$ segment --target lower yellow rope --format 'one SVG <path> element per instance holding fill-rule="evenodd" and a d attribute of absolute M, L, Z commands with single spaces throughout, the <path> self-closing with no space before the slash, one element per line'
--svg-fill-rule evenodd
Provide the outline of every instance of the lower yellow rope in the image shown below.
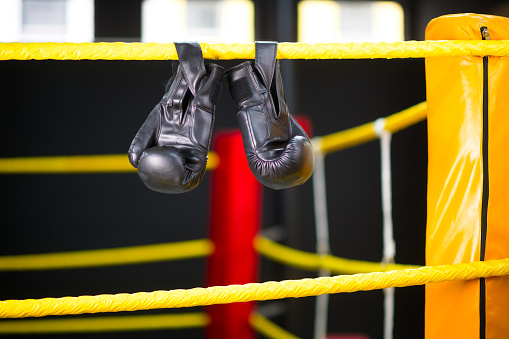
<path fill-rule="evenodd" d="M 250 325 L 258 332 L 270 339 L 299 339 L 298 337 L 292 334 L 279 326 L 268 319 L 257 313 L 250 314 L 249 321 Z"/>
<path fill-rule="evenodd" d="M 111 173 L 134 172 L 138 170 L 131 166 L 128 160 L 127 154 L 114 154 L 112 155 L 52 156 L 30 157 L 0 158 L 0 174 L 51 174 L 74 173 Z M 219 161 L 217 154 L 213 152 L 209 152 L 206 170 L 212 170 L 218 167 Z"/>
<path fill-rule="evenodd" d="M 137 331 L 197 328 L 207 326 L 210 322 L 209 317 L 203 313 L 185 313 L 183 314 L 173 314 L 126 316 L 116 316 L 77 318 L 54 319 L 20 320 L 6 320 L 0 321 L 0 334 L 36 334 L 59 333 L 75 333 Z"/>
<path fill-rule="evenodd" d="M 210 255 L 213 251 L 214 247 L 212 242 L 208 239 L 202 239 L 172 243 L 168 243 L 117 248 L 54 253 L 26 255 L 4 256 L 0 257 L 0 271 L 14 271 L 37 270 L 62 269 L 91 267 L 123 265 L 186 259 L 202 257 Z"/>
<path fill-rule="evenodd" d="M 484 277 L 501 276 L 509 274 L 509 259 L 501 259 L 482 262 L 464 263 L 449 265 L 427 266 L 416 269 L 338 276 L 276 282 L 254 283 L 243 285 L 220 286 L 205 288 L 197 288 L 186 290 L 178 290 L 147 292 L 127 294 L 70 297 L 0 301 L 0 318 L 38 317 L 52 315 L 131 311 L 167 308 L 177 308 L 241 302 L 304 297 L 325 294 L 352 292 L 387 288 L 392 287 L 402 287 L 456 280 L 466 280 Z"/>
<path fill-rule="evenodd" d="M 254 247 L 260 254 L 268 258 L 286 265 L 302 269 L 316 271 L 320 269 L 325 269 L 334 274 L 352 274 L 405 269 L 421 267 L 416 265 L 410 265 L 394 264 L 390 263 L 385 265 L 379 262 L 371 262 L 347 259 L 329 255 L 321 256 L 314 253 L 310 253 L 294 249 L 277 243 L 263 236 L 257 236 L 254 241 Z"/>

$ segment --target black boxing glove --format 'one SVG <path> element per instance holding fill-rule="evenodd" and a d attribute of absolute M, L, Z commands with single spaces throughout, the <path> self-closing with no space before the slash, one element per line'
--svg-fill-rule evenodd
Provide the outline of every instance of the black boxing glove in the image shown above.
<path fill-rule="evenodd" d="M 146 186 L 152 190 L 163 193 L 177 194 L 190 191 L 198 186 L 204 176 L 214 121 L 215 106 L 219 98 L 224 70 L 221 66 L 210 64 L 205 67 L 200 46 L 197 42 L 185 43 L 175 43 L 179 61 L 178 67 L 166 88 L 166 92 L 160 102 L 155 106 L 134 138 L 128 152 L 130 163 L 136 168 L 141 179 Z"/>
<path fill-rule="evenodd" d="M 306 133 L 289 112 L 284 95 L 279 63 L 276 59 L 277 51 L 277 42 L 255 42 L 255 48 L 256 54 L 254 62 L 248 61 L 228 70 L 225 74 L 232 97 L 240 109 L 237 116 L 243 139 L 244 148 L 251 171 L 262 184 L 274 189 L 283 189 L 302 184 L 308 180 L 312 174 L 314 167 L 314 155 L 311 143 Z"/>

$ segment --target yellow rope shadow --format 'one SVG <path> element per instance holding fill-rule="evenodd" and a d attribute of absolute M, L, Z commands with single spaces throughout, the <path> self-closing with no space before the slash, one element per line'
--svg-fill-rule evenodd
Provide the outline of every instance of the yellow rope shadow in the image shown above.
<path fill-rule="evenodd" d="M 326 269 L 334 274 L 352 274 L 385 271 L 420 268 L 420 266 L 414 265 L 406 265 L 389 263 L 385 265 L 378 262 L 369 262 L 342 258 L 330 255 L 321 256 L 314 253 L 310 253 L 294 249 L 277 243 L 263 236 L 257 236 L 254 241 L 254 247 L 260 254 L 268 258 L 286 265 L 301 269 L 316 271 L 320 269 Z"/>
<path fill-rule="evenodd" d="M 363 291 L 393 287 L 403 287 L 456 280 L 466 280 L 484 277 L 503 276 L 509 274 L 509 259 L 500 259 L 481 262 L 463 263 L 451 265 L 427 266 L 416 269 L 348 275 L 276 282 L 254 283 L 243 285 L 217 286 L 206 288 L 183 289 L 166 291 L 142 292 L 131 294 L 104 295 L 71 297 L 0 301 L 0 318 L 42 317 L 40 316 L 111 312 L 132 311 L 167 308 L 178 308 L 242 302 L 304 297 L 317 295 Z"/>
<path fill-rule="evenodd" d="M 0 334 L 37 334 L 60 333 L 92 333 L 113 332 L 130 331 L 169 330 L 205 327 L 211 322 L 207 314 L 198 313 L 171 314 L 149 315 L 125 316 L 92 317 L 82 318 L 48 319 L 26 320 L 6 320 L 0 321 Z"/>
<path fill-rule="evenodd" d="M 278 59 L 335 59 L 416 58 L 454 56 L 509 56 L 509 40 L 478 41 L 468 40 L 455 40 L 453 41 L 419 41 L 389 42 L 335 43 L 278 43 Z M 156 43 L 124 43 L 120 42 L 108 43 L 47 43 L 0 43 L 0 60 L 43 60 L 47 59 L 64 60 L 178 60 L 177 54 L 173 43 L 160 44 Z M 204 58 L 213 60 L 254 59 L 255 53 L 254 43 L 235 44 L 213 43 L 201 43 Z"/>
<path fill-rule="evenodd" d="M 118 173 L 137 172 L 137 169 L 132 167 L 129 162 L 126 154 L 116 154 L 114 155 L 93 155 L 71 156 L 24 157 L 12 158 L 0 158 L 0 174 L 52 174 L 75 173 Z M 214 170 L 219 164 L 219 156 L 214 152 L 209 152 L 206 170 Z"/>
<path fill-rule="evenodd" d="M 25 255 L 4 256 L 0 257 L 0 271 L 50 270 L 51 269 L 61 269 L 124 265 L 175 260 L 179 260 L 209 256 L 214 250 L 214 244 L 208 239 L 202 239 L 172 243 L 168 243 L 117 248 L 54 253 Z"/>

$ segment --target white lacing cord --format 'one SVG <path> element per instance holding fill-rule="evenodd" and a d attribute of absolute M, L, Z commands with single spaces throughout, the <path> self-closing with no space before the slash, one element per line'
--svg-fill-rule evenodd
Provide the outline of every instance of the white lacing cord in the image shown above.
<path fill-rule="evenodd" d="M 330 253 L 330 246 L 328 222 L 327 211 L 326 182 L 325 177 L 324 154 L 320 149 L 321 139 L 316 137 L 312 139 L 315 150 L 315 166 L 313 174 L 314 207 L 315 211 L 316 237 L 316 250 L 318 255 L 324 256 Z M 316 297 L 315 308 L 314 339 L 326 339 L 327 333 L 328 307 L 329 297 L 327 293 Z M 331 272 L 325 269 L 320 269 L 319 276 L 329 276 Z"/>
<path fill-rule="evenodd" d="M 385 118 L 380 118 L 375 121 L 374 129 L 380 140 L 381 164 L 382 203 L 383 221 L 383 255 L 382 264 L 394 263 L 396 250 L 393 234 L 392 205 L 391 160 L 391 141 L 392 133 L 384 128 L 386 123 Z M 393 339 L 394 315 L 394 288 L 384 289 L 384 339 Z"/>

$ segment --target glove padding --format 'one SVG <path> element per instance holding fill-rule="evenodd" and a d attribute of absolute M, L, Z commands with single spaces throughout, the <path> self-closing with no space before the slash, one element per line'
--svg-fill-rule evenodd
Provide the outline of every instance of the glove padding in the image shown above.
<path fill-rule="evenodd" d="M 237 116 L 243 139 L 244 148 L 251 171 L 259 181 L 266 186 L 277 190 L 291 187 L 302 184 L 308 180 L 312 174 L 314 167 L 314 155 L 311 143 L 306 133 L 289 112 L 284 95 L 279 63 L 276 59 L 277 49 L 277 43 L 271 42 L 255 42 L 256 51 L 255 62 L 248 61 L 228 70 L 225 74 L 232 97 L 240 109 Z"/>
<path fill-rule="evenodd" d="M 197 187 L 204 177 L 214 120 L 215 106 L 219 98 L 224 70 L 221 66 L 210 64 L 205 67 L 200 45 L 196 42 L 191 43 L 175 43 L 179 61 L 178 68 L 169 82 L 162 100 L 155 106 L 133 140 L 128 153 L 130 163 L 136 168 L 141 179 L 148 188 L 157 192 L 174 194 L 187 192 Z"/>

